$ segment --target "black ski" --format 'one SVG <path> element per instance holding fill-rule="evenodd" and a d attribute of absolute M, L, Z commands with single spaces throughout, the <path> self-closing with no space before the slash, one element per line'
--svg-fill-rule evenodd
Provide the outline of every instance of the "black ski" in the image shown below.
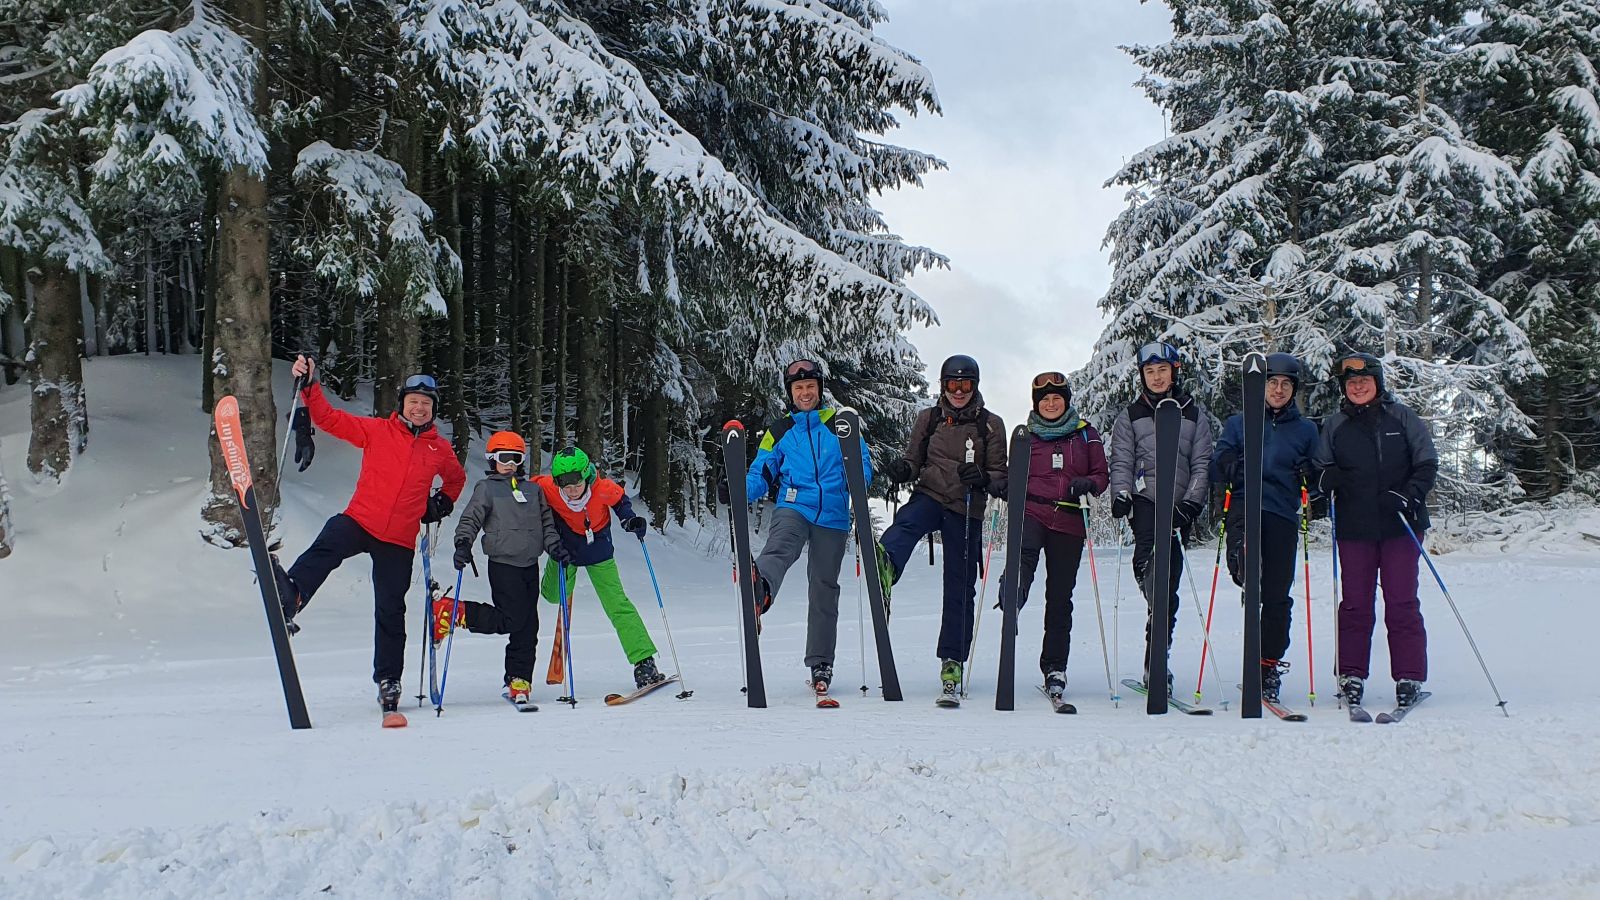
<path fill-rule="evenodd" d="M 1026 425 L 1018 425 L 1013 429 L 1008 448 L 1008 503 L 1005 565 L 1007 572 L 1001 580 L 1000 597 L 1003 615 L 995 709 L 1014 710 L 1015 665 L 1021 547 L 1024 524 L 1030 454 L 1030 434 Z"/>
<path fill-rule="evenodd" d="M 1037 689 L 1049 700 L 1055 712 L 1062 714 L 1077 714 L 1077 708 L 1071 703 L 1051 696 L 1043 685 L 1036 685 Z"/>
<path fill-rule="evenodd" d="M 745 428 L 736 420 L 731 420 L 724 426 L 723 441 L 724 463 L 729 495 L 729 512 L 735 555 L 735 577 L 739 591 L 740 616 L 743 628 L 747 690 L 747 706 L 751 708 L 767 707 L 758 641 L 754 570 L 748 526 L 748 506 L 745 480 L 747 468 Z"/>
<path fill-rule="evenodd" d="M 1197 707 L 1171 697 L 1167 701 L 1171 708 L 1188 715 L 1199 716 L 1209 716 L 1213 714 L 1213 710 L 1206 707 Z M 1138 693 L 1149 697 L 1150 693 L 1146 686 L 1135 679 L 1128 678 L 1121 681 L 1122 685 Z"/>
<path fill-rule="evenodd" d="M 1169 396 L 1157 404 L 1155 414 L 1156 475 L 1153 562 L 1145 580 L 1146 598 L 1150 614 L 1146 654 L 1149 689 L 1147 693 L 1147 713 L 1155 716 L 1168 712 L 1168 655 L 1171 639 L 1171 575 L 1176 466 L 1181 423 L 1181 405 Z"/>
<path fill-rule="evenodd" d="M 1242 457 L 1243 467 L 1244 533 L 1243 537 L 1244 607 L 1243 673 L 1240 708 L 1241 718 L 1258 718 L 1262 717 L 1260 606 L 1262 483 L 1262 462 L 1265 416 L 1265 392 L 1266 372 L 1265 357 L 1259 353 L 1248 353 L 1243 360 L 1243 421 L 1244 441 Z"/>
<path fill-rule="evenodd" d="M 883 593 L 876 538 L 872 524 L 862 452 L 865 444 L 859 415 L 853 408 L 839 408 L 830 419 L 829 426 L 838 438 L 846 476 L 863 578 L 866 583 L 876 644 L 877 659 L 883 695 L 885 701 L 899 701 L 903 699 L 888 628 L 888 609 Z"/>
<path fill-rule="evenodd" d="M 1394 710 L 1387 712 L 1380 712 L 1374 721 L 1379 724 L 1388 724 L 1400 721 L 1432 694 L 1427 691 L 1420 691 L 1409 706 L 1397 706 Z"/>
<path fill-rule="evenodd" d="M 214 425 L 221 452 L 228 469 L 231 482 L 237 497 L 265 611 L 292 729 L 307 729 L 312 727 L 290 645 L 288 632 L 253 488 L 253 480 L 244 442 L 237 399 L 230 395 L 220 399 L 214 407 Z"/>

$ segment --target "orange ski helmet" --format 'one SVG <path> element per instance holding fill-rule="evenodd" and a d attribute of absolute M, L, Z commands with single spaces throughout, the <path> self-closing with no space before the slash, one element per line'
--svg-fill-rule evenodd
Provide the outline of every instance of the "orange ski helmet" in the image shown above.
<path fill-rule="evenodd" d="M 526 455 L 526 444 L 521 436 L 515 432 L 509 431 L 500 431 L 491 435 L 486 445 L 485 456 L 490 462 L 497 461 L 497 455 L 502 453 L 507 455 L 516 454 L 515 458 L 508 458 L 501 460 L 510 463 L 521 463 Z"/>

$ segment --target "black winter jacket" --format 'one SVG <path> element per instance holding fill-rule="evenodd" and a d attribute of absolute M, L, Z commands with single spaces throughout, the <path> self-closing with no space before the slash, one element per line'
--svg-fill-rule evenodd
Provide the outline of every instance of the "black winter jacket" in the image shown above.
<path fill-rule="evenodd" d="M 1438 459 L 1428 426 L 1409 408 L 1388 396 L 1361 408 L 1347 402 L 1324 421 L 1316 457 L 1321 491 L 1333 494 L 1338 539 L 1379 540 L 1405 535 L 1405 528 L 1395 515 L 1385 512 L 1380 500 L 1385 492 L 1394 491 L 1404 495 L 1411 505 L 1410 522 L 1419 534 L 1430 525 L 1425 503 L 1437 477 Z"/>

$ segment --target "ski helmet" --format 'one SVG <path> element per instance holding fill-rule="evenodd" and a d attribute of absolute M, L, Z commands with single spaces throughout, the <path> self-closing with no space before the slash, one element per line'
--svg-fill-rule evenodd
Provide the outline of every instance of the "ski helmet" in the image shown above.
<path fill-rule="evenodd" d="M 822 369 L 818 363 L 809 359 L 800 359 L 792 362 L 784 369 L 783 382 L 787 402 L 790 408 L 794 410 L 792 387 L 796 382 L 807 380 L 813 380 L 817 382 L 819 392 L 824 388 L 826 383 Z"/>
<path fill-rule="evenodd" d="M 1336 376 L 1342 389 L 1350 377 L 1369 376 L 1374 377 L 1378 395 L 1382 397 L 1386 389 L 1381 361 L 1374 355 L 1363 352 L 1352 352 L 1340 357 L 1336 364 Z"/>
<path fill-rule="evenodd" d="M 551 462 L 551 476 L 558 486 L 564 486 L 580 482 L 593 483 L 597 476 L 597 470 L 584 451 L 575 446 L 569 446 L 556 453 Z"/>
<path fill-rule="evenodd" d="M 433 376 L 425 374 L 416 374 L 406 378 L 402 385 L 397 398 L 398 402 L 403 403 L 406 396 L 412 394 L 418 394 L 428 397 L 432 402 L 436 411 L 439 404 L 439 396 L 437 382 Z"/>
<path fill-rule="evenodd" d="M 1301 374 L 1301 365 L 1298 359 L 1293 354 L 1279 352 L 1270 354 L 1266 358 L 1266 377 L 1281 376 L 1288 377 L 1296 388 L 1298 388 Z"/>
<path fill-rule="evenodd" d="M 1181 366 L 1181 359 L 1177 350 L 1172 344 L 1162 341 L 1158 341 L 1145 344 L 1139 349 L 1136 359 L 1136 365 L 1140 368 L 1151 363 L 1167 363 L 1173 366 L 1175 370 Z"/>
<path fill-rule="evenodd" d="M 980 377 L 979 367 L 975 359 L 966 355 L 959 354 L 948 357 L 942 364 L 940 371 L 940 393 L 946 393 L 948 382 L 954 380 L 971 380 L 973 391 L 977 389 Z"/>
<path fill-rule="evenodd" d="M 510 431 L 500 431 L 491 435 L 486 445 L 485 458 L 492 464 L 499 462 L 516 465 L 520 468 L 524 465 L 527 452 L 526 443 L 518 433 Z"/>

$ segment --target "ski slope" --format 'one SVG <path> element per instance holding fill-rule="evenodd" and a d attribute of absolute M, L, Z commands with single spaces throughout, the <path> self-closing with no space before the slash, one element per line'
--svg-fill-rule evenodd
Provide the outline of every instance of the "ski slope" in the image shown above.
<path fill-rule="evenodd" d="M 1234 701 L 1241 641 L 1236 593 L 1219 597 L 1214 639 L 1223 677 L 1204 686 L 1215 717 L 1145 716 L 1141 697 L 1109 700 L 1086 565 L 1080 580 L 1068 695 L 1081 714 L 1056 716 L 1035 689 L 1043 596 L 1022 611 L 1015 712 L 993 710 L 999 614 L 984 610 L 971 698 L 961 710 L 937 710 L 938 571 L 920 555 L 896 591 L 892 626 L 904 703 L 880 700 L 870 632 L 864 679 L 854 582 L 846 579 L 836 672 L 839 711 L 814 710 L 805 684 L 803 568 L 765 619 L 761 645 L 770 708 L 745 709 L 735 603 L 724 533 L 715 524 L 650 538 L 691 700 L 662 693 L 611 709 L 600 698 L 631 685 L 631 667 L 583 581 L 573 610 L 576 709 L 554 703 L 558 688 L 535 684 L 539 713 L 518 716 L 500 697 L 502 638 L 458 634 L 443 715 L 405 703 L 409 728 L 380 730 L 371 676 L 371 592 L 360 558 L 338 571 L 304 614 L 294 646 L 315 729 L 290 731 L 247 552 L 217 550 L 198 539 L 207 460 L 195 358 L 89 360 L 90 448 L 58 489 L 26 477 L 27 393 L 0 388 L 0 459 L 13 485 L 17 551 L 0 565 L 0 897 L 116 897 L 1222 897 L 1240 892 L 1287 897 L 1590 897 L 1600 895 L 1600 731 L 1586 651 L 1600 624 L 1595 592 L 1600 514 L 1582 509 L 1473 543 L 1454 536 L 1439 563 L 1513 713 L 1503 718 L 1454 618 L 1431 582 L 1424 583 L 1434 697 L 1402 725 L 1350 725 L 1332 701 L 1328 547 L 1312 546 L 1318 704 L 1310 708 L 1299 587 L 1285 702 L 1311 715 L 1308 724 L 1239 720 Z M 285 552 L 301 550 L 352 489 L 357 452 L 321 434 L 314 467 L 286 476 Z M 1115 603 L 1116 548 L 1099 547 L 1098 562 L 1119 677 L 1138 676 L 1143 608 L 1126 576 Z M 623 580 L 672 669 L 642 556 L 630 539 L 618 541 Z M 1186 588 L 1172 660 L 1182 698 L 1194 690 L 1200 628 Z M 1393 699 L 1381 635 L 1367 692 L 1374 712 Z M 539 671 L 543 674 L 555 608 L 543 605 Z M 1194 549 L 1198 585 L 1209 585 L 1212 549 Z M 487 600 L 486 581 L 467 574 L 464 597 Z M 405 681 L 414 694 L 418 644 L 413 640 Z"/>

